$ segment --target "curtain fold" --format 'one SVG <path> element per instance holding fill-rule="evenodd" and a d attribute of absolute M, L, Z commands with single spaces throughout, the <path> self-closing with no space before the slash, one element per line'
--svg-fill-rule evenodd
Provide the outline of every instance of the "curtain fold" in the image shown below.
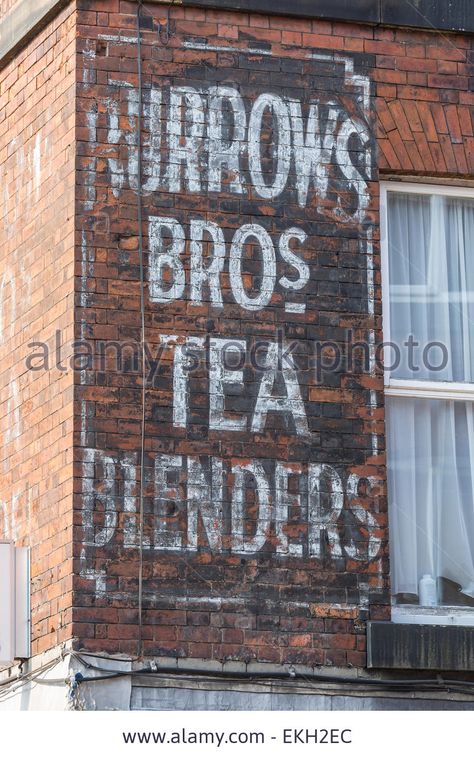
<path fill-rule="evenodd" d="M 387 397 L 388 487 L 389 491 L 392 570 L 393 593 L 418 594 L 419 579 L 425 574 L 451 581 L 474 603 L 474 402 L 394 397 Z M 423 381 L 474 382 L 474 201 L 463 198 L 388 192 L 389 265 L 390 273 L 390 339 L 401 348 L 401 362 L 390 372 L 393 378 Z M 423 349 L 433 341 L 445 347 L 433 346 L 423 358 Z M 413 348 L 411 358 L 405 344 L 411 337 Z"/>

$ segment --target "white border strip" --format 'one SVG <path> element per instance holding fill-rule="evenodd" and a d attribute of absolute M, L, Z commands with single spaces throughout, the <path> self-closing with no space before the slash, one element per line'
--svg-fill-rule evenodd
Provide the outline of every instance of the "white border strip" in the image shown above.
<path fill-rule="evenodd" d="M 344 64 L 345 68 L 345 79 L 356 87 L 362 90 L 362 100 L 366 116 L 368 116 L 370 109 L 370 81 L 369 77 L 359 75 L 354 73 L 354 63 L 353 59 L 338 54 L 308 53 L 304 53 L 302 57 L 308 59 L 334 62 Z M 212 52 L 236 53 L 271 57 L 275 54 L 270 50 L 250 47 L 220 46 L 192 40 L 186 40 L 182 43 L 184 48 Z"/>

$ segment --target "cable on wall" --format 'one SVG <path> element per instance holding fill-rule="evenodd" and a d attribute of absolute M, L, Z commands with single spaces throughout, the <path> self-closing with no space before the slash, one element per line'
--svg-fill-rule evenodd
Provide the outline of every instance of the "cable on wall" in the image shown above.
<path fill-rule="evenodd" d="M 462 694 L 474 698 L 474 680 L 447 678 L 439 674 L 429 678 L 400 678 L 383 679 L 376 677 L 344 676 L 325 673 L 302 674 L 295 666 L 288 666 L 288 672 L 276 672 L 270 666 L 267 672 L 210 670 L 206 668 L 172 667 L 162 665 L 154 661 L 147 667 L 129 671 L 118 671 L 102 667 L 83 658 L 90 657 L 95 659 L 108 660 L 112 664 L 119 662 L 134 662 L 133 658 L 122 659 L 92 652 L 66 650 L 61 656 L 29 673 L 12 678 L 0 683 L 0 702 L 11 698 L 20 687 L 38 684 L 53 686 L 70 683 L 71 677 L 64 679 L 57 679 L 44 678 L 48 671 L 68 655 L 77 660 L 86 672 L 90 670 L 94 671 L 94 675 L 88 675 L 78 672 L 72 677 L 77 686 L 86 683 L 118 679 L 126 677 L 147 676 L 157 683 L 162 683 L 166 689 L 166 677 L 174 677 L 183 683 L 183 689 L 190 680 L 198 679 L 207 685 L 207 690 L 212 690 L 218 683 L 249 684 L 253 686 L 267 686 L 269 680 L 274 687 L 292 684 L 292 693 L 318 693 L 318 689 L 325 686 L 358 687 L 368 688 L 368 694 L 386 689 L 402 695 L 407 692 Z"/>
<path fill-rule="evenodd" d="M 137 0 L 136 19 L 137 47 L 138 108 L 137 123 L 137 189 L 138 243 L 140 274 L 141 349 L 142 378 L 140 462 L 139 515 L 138 537 L 139 543 L 138 595 L 138 620 L 137 657 L 141 658 L 143 654 L 143 576 L 144 554 L 143 546 L 144 530 L 145 453 L 146 414 L 145 412 L 147 376 L 146 369 L 145 322 L 145 293 L 144 270 L 143 225 L 143 154 L 142 145 L 143 99 L 142 50 L 141 27 L 142 10 L 154 19 L 143 6 L 142 0 Z M 162 24 L 158 24 L 158 40 L 164 47 L 168 44 L 172 33 L 170 18 L 170 10 L 168 6 L 166 27 L 164 37 Z M 197 576 L 213 590 L 213 585 L 194 568 L 184 560 L 184 564 Z M 177 1 L 173 0 L 169 5 L 175 5 Z"/>
<path fill-rule="evenodd" d="M 142 657 L 143 641 L 143 549 L 144 515 L 145 463 L 145 434 L 146 416 L 145 412 L 146 394 L 146 360 L 145 337 L 145 295 L 144 272 L 143 227 L 142 178 L 143 173 L 142 164 L 142 114 L 143 110 L 142 83 L 142 56 L 141 33 L 141 18 L 142 0 L 138 0 L 136 14 L 137 48 L 138 100 L 137 131 L 137 202 L 138 224 L 138 240 L 140 283 L 141 342 L 142 383 L 141 406 L 142 404 L 140 449 L 139 518 L 138 534 L 139 542 L 138 595 L 138 623 L 137 656 Z"/>

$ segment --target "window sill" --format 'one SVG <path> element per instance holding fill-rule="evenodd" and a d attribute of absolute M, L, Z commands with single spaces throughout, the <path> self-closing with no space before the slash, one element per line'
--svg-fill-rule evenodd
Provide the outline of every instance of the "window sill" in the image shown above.
<path fill-rule="evenodd" d="M 460 401 L 474 401 L 474 383 L 464 383 L 445 381 L 417 380 L 405 380 L 385 377 L 385 390 L 384 391 L 387 396 Z"/>
<path fill-rule="evenodd" d="M 422 607 L 414 605 L 397 605 L 392 607 L 392 611 L 391 618 L 393 623 L 402 624 L 434 625 L 453 626 L 474 626 L 474 608 L 458 607 Z"/>

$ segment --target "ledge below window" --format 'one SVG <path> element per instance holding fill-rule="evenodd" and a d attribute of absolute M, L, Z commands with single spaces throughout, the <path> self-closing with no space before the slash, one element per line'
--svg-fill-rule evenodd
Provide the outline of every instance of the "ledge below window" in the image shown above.
<path fill-rule="evenodd" d="M 371 621 L 367 625 L 367 668 L 382 668 L 450 671 L 474 671 L 474 627 L 459 625 L 428 625 L 420 624 Z"/>
<path fill-rule="evenodd" d="M 447 606 L 431 607 L 425 607 L 406 604 L 408 605 L 396 605 L 392 606 L 391 617 L 391 622 L 398 624 L 438 625 L 449 626 L 474 626 L 474 607 L 451 607 Z"/>

